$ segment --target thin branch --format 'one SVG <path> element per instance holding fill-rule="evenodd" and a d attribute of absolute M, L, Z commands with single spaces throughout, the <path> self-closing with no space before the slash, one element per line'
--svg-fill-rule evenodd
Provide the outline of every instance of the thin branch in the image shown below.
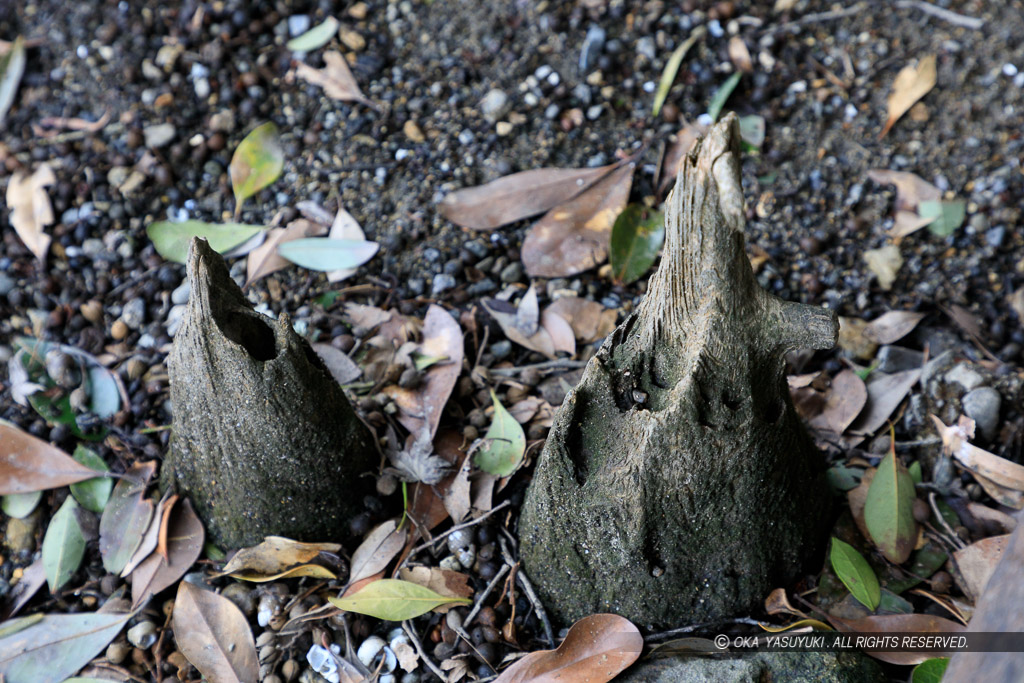
<path fill-rule="evenodd" d="M 930 492 L 928 498 L 929 504 L 933 513 L 941 525 L 945 529 L 951 540 L 951 544 L 961 549 L 965 547 L 964 543 L 948 524 L 937 507 L 936 496 L 935 492 Z"/>
<path fill-rule="evenodd" d="M 539 371 L 551 371 L 563 369 L 578 369 L 586 366 L 586 362 L 578 360 L 560 359 L 510 368 L 505 368 L 489 369 L 488 373 L 493 375 L 502 376 L 515 376 L 529 369 L 535 369 Z"/>
<path fill-rule="evenodd" d="M 494 513 L 510 505 L 510 501 L 506 500 L 479 517 L 470 521 L 455 526 L 414 548 L 409 553 L 407 557 L 411 557 L 417 553 L 432 546 L 452 533 L 456 531 L 476 525 Z"/>
<path fill-rule="evenodd" d="M 434 674 L 444 683 L 448 683 L 449 679 L 426 654 L 418 636 L 412 628 L 410 620 L 404 620 L 402 624 L 403 629 L 409 637 L 421 659 Z"/>
<path fill-rule="evenodd" d="M 554 636 L 552 627 L 543 606 L 521 566 L 516 573 L 516 581 L 526 594 L 543 626 L 549 647 L 554 648 L 555 644 Z M 508 546 L 504 538 L 499 537 L 499 541 L 503 556 L 506 562 L 510 566 L 517 564 L 508 549 Z"/>
<path fill-rule="evenodd" d="M 499 582 L 510 569 L 507 564 L 503 564 L 500 570 L 478 597 L 474 606 L 464 622 L 465 628 L 470 628 L 473 620 L 481 609 L 484 602 Z"/>
<path fill-rule="evenodd" d="M 952 24 L 973 30 L 980 30 L 984 25 L 984 20 L 959 14 L 947 9 L 932 4 L 923 0 L 899 0 L 895 3 L 898 8 L 913 8 Z"/>
<path fill-rule="evenodd" d="M 855 15 L 867 8 L 867 3 L 861 2 L 850 7 L 838 10 L 807 14 L 798 19 L 769 28 L 765 33 L 772 34 L 778 33 L 807 24 L 818 23 L 840 19 Z"/>
<path fill-rule="evenodd" d="M 720 621 L 709 622 L 678 628 L 663 632 L 654 633 L 644 637 L 645 643 L 663 639 L 678 635 L 690 633 L 700 630 L 734 624 L 742 624 L 760 626 L 762 622 L 746 617 L 741 617 L 735 619 Z"/>

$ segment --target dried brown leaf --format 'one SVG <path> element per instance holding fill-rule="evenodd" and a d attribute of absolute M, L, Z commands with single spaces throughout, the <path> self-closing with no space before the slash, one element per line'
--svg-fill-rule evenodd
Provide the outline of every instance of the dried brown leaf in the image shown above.
<path fill-rule="evenodd" d="M 753 73 L 753 65 L 750 53 L 742 37 L 738 35 L 734 35 L 729 41 L 728 46 L 728 53 L 730 60 L 737 69 L 746 73 Z"/>
<path fill-rule="evenodd" d="M 864 383 L 856 373 L 850 370 L 843 370 L 832 379 L 831 385 L 826 397 L 826 402 L 821 413 L 810 420 L 809 424 L 816 429 L 833 433 L 838 435 L 843 433 L 857 417 L 864 407 L 868 395 Z"/>
<path fill-rule="evenodd" d="M 495 299 L 484 300 L 482 304 L 497 322 L 510 340 L 520 345 L 554 359 L 560 350 L 575 355 L 575 336 L 569 323 L 563 318 L 547 309 L 539 317 L 539 324 L 533 334 L 527 334 L 523 331 L 530 318 L 529 311 L 531 304 L 536 305 L 536 297 L 532 286 L 517 307 L 507 302 Z M 525 304 L 528 309 L 527 315 L 520 314 Z"/>
<path fill-rule="evenodd" d="M 339 349 L 327 343 L 316 343 L 311 345 L 338 384 L 348 384 L 357 380 L 363 372 L 359 367 L 349 356 Z"/>
<path fill-rule="evenodd" d="M 936 217 L 930 216 L 923 217 L 911 211 L 897 210 L 894 216 L 894 223 L 888 234 L 893 238 L 905 237 L 934 222 Z"/>
<path fill-rule="evenodd" d="M 322 225 L 305 219 L 298 219 L 291 222 L 284 228 L 273 228 L 267 231 L 265 241 L 249 253 L 247 264 L 247 275 L 246 286 L 267 275 L 292 265 L 292 263 L 278 254 L 278 246 L 286 242 L 298 239 L 323 235 L 326 231 Z"/>
<path fill-rule="evenodd" d="M 604 167 L 571 169 L 543 168 L 511 174 L 481 186 L 463 189 L 451 193 L 442 200 L 438 208 L 447 219 L 463 227 L 479 230 L 490 230 L 549 210 L 579 194 L 612 171 L 617 164 L 611 164 Z"/>
<path fill-rule="evenodd" d="M 334 543 L 305 543 L 279 536 L 269 536 L 257 546 L 240 549 L 225 566 L 220 575 L 227 575 L 242 572 L 267 575 L 273 575 L 294 566 L 310 562 L 317 558 L 321 552 L 336 553 L 341 549 L 341 545 Z"/>
<path fill-rule="evenodd" d="M 833 626 L 840 632 L 852 632 L 860 634 L 874 634 L 883 635 L 902 632 L 948 634 L 962 633 L 966 628 L 953 621 L 932 615 L 922 614 L 871 615 L 858 619 L 842 619 L 832 616 L 828 617 Z M 865 650 L 870 656 L 888 663 L 902 665 L 912 665 L 934 657 L 946 656 L 950 653 L 940 651 L 884 652 Z"/>
<path fill-rule="evenodd" d="M 376 109 L 376 105 L 363 95 L 343 55 L 336 51 L 330 51 L 323 54 L 325 65 L 324 69 L 316 69 L 300 61 L 296 66 L 296 74 L 301 78 L 314 85 L 322 87 L 326 96 L 341 101 L 353 101 L 361 103 Z"/>
<path fill-rule="evenodd" d="M 707 132 L 707 126 L 685 122 L 683 126 L 676 134 L 675 140 L 669 144 L 665 152 L 661 172 L 661 179 L 659 183 L 659 193 L 665 192 L 676 180 L 682 161 L 697 140 Z"/>
<path fill-rule="evenodd" d="M 154 513 L 154 501 L 144 496 L 149 482 L 156 470 L 156 461 L 150 461 L 145 463 L 135 463 L 116 485 L 101 517 L 99 529 L 99 546 L 104 568 L 112 574 L 119 574 L 140 545 Z"/>
<path fill-rule="evenodd" d="M 105 475 L 79 463 L 59 449 L 9 424 L 0 422 L 0 495 L 19 494 L 57 488 Z"/>
<path fill-rule="evenodd" d="M 932 420 L 943 442 L 944 449 L 950 454 L 965 468 L 1003 487 L 1016 491 L 1024 491 L 1024 467 L 1011 461 L 968 443 L 969 435 L 962 425 L 946 426 L 938 417 L 931 415 Z"/>
<path fill-rule="evenodd" d="M 6 194 L 6 200 L 9 211 L 9 220 L 24 244 L 40 261 L 45 261 L 51 240 L 50 236 L 43 232 L 43 227 L 49 225 L 55 221 L 52 207 L 45 188 L 56 183 L 56 177 L 49 165 L 42 163 L 31 176 L 21 171 L 15 172 L 9 181 Z"/>
<path fill-rule="evenodd" d="M 966 585 L 961 586 L 965 594 L 977 601 L 984 591 L 986 586 L 1005 550 L 1010 538 L 1010 534 L 1006 534 L 982 539 L 953 553 L 953 558 Z"/>
<path fill-rule="evenodd" d="M 233 602 L 213 592 L 202 589 L 182 580 L 179 584 L 172 620 L 175 637 L 175 644 L 193 666 L 212 683 L 250 683 L 259 679 L 259 665 L 253 635 L 246 618 Z"/>
<path fill-rule="evenodd" d="M 876 277 L 880 288 L 884 291 L 891 290 L 899 270 L 903 264 L 903 259 L 897 246 L 889 244 L 879 248 L 864 251 L 863 256 L 868 268 Z"/>
<path fill-rule="evenodd" d="M 437 567 L 415 566 L 417 567 L 404 567 L 399 570 L 399 579 L 415 583 L 430 589 L 442 596 L 456 598 L 472 598 L 475 590 L 469 584 L 469 576 L 462 573 Z M 450 605 L 446 608 L 439 608 L 434 611 L 445 613 L 452 607 L 457 605 Z"/>
<path fill-rule="evenodd" d="M 920 377 L 922 369 L 914 369 L 890 374 L 875 371 L 869 376 L 866 386 L 868 399 L 866 408 L 849 428 L 851 433 L 865 435 L 873 434 L 883 426 Z"/>
<path fill-rule="evenodd" d="M 571 327 L 577 339 L 585 343 L 589 343 L 602 339 L 615 329 L 617 317 L 616 309 L 607 308 L 596 302 L 578 297 L 563 297 L 550 304 L 545 310 L 558 315 L 566 320 Z"/>
<path fill-rule="evenodd" d="M 132 573 L 132 586 L 133 608 L 138 609 L 152 596 L 170 586 L 184 575 L 198 559 L 202 551 L 205 538 L 204 529 L 189 500 L 185 499 L 181 504 L 170 508 L 166 539 L 166 557 L 157 552 L 152 554 Z"/>
<path fill-rule="evenodd" d="M 169 514 L 171 508 L 166 505 L 171 500 L 165 499 L 161 504 L 158 513 L 154 514 L 149 526 L 143 536 L 142 540 L 130 559 L 120 573 L 120 577 L 127 577 L 148 557 L 157 549 L 164 520 Z M 176 494 L 172 499 L 177 500 Z"/>
<path fill-rule="evenodd" d="M 615 220 L 627 204 L 636 162 L 630 161 L 624 163 L 585 191 L 569 201 L 552 209 L 532 226 L 525 237 L 521 251 L 521 259 L 529 275 L 540 277 L 564 277 L 585 271 L 606 260 L 610 233 Z"/>
<path fill-rule="evenodd" d="M 330 228 L 328 237 L 332 239 L 341 239 L 361 241 L 365 241 L 365 234 L 358 222 L 343 208 L 339 207 Z M 334 283 L 339 282 L 355 274 L 358 269 L 354 268 L 346 268 L 326 272 L 328 282 Z"/>
<path fill-rule="evenodd" d="M 977 522 L 979 522 L 984 529 L 992 529 L 994 534 L 1009 534 L 1017 527 L 1017 520 L 1012 516 L 1006 513 L 976 502 L 971 501 L 967 503 L 967 509 Z"/>
<path fill-rule="evenodd" d="M 765 601 L 765 610 L 769 615 L 784 614 L 806 618 L 806 614 L 794 608 L 789 601 L 785 589 L 778 588 L 773 590 Z"/>
<path fill-rule="evenodd" d="M 851 514 L 860 532 L 865 539 L 871 539 L 865 520 L 864 513 L 868 492 L 876 472 L 876 468 L 869 468 L 864 471 L 859 485 L 847 492 L 847 499 Z"/>
<path fill-rule="evenodd" d="M 890 184 L 896 186 L 896 209 L 900 211 L 916 212 L 919 202 L 939 200 L 943 193 L 935 186 L 914 173 L 884 169 L 870 169 L 867 173 L 868 177 L 874 182 L 881 185 Z"/>
<path fill-rule="evenodd" d="M 870 322 L 864 330 L 864 334 L 877 343 L 885 345 L 894 343 L 911 332 L 927 314 L 908 311 L 889 311 Z"/>
<path fill-rule="evenodd" d="M 468 453 L 464 458 L 462 464 L 447 490 L 443 495 L 443 501 L 445 509 L 453 522 L 457 524 L 463 521 L 470 514 L 472 506 L 471 501 L 471 487 L 469 479 L 472 468 L 471 458 Z"/>
<path fill-rule="evenodd" d="M 603 683 L 611 680 L 637 660 L 643 649 L 643 638 L 636 627 L 625 618 L 611 614 L 595 614 L 577 621 L 570 629 L 564 641 L 554 650 L 535 651 L 518 660 L 496 679 L 494 683 L 520 683 L 548 681 Z"/>
<path fill-rule="evenodd" d="M 879 137 L 884 137 L 895 123 L 901 117 L 919 100 L 935 86 L 937 76 L 935 55 L 928 55 L 920 60 L 917 65 L 907 65 L 898 73 L 893 83 L 892 91 L 887 100 L 888 114 L 886 123 Z"/>
<path fill-rule="evenodd" d="M 371 531 L 357 549 L 353 552 L 351 563 L 350 584 L 373 575 L 383 570 L 398 554 L 402 549 L 406 541 L 407 533 L 407 525 L 399 531 L 396 520 L 390 520 L 381 524 Z"/>

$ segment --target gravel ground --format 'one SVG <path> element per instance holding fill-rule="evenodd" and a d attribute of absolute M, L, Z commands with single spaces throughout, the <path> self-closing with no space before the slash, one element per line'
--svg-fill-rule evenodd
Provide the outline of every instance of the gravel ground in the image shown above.
<path fill-rule="evenodd" d="M 922 11 L 912 2 L 862 2 L 837 13 L 829 3 L 800 0 L 788 12 L 772 12 L 771 3 L 570 1 L 480 3 L 472 0 L 316 2 L 18 2 L 0 0 L 0 39 L 22 35 L 36 42 L 0 143 L 0 188 L 17 172 L 48 162 L 58 178 L 49 191 L 56 216 L 50 257 L 41 265 L 8 227 L 0 244 L 0 361 L 10 357 L 12 336 L 30 334 L 113 357 L 132 404 L 112 421 L 121 443 L 114 466 L 162 455 L 168 432 L 138 430 L 167 425 L 165 356 L 171 341 L 168 316 L 181 299 L 184 267 L 161 260 L 143 231 L 150 222 L 170 217 L 228 221 L 234 206 L 226 169 L 233 150 L 248 131 L 268 119 L 279 125 L 286 154 L 283 178 L 245 203 L 241 221 L 266 224 L 279 210 L 287 222 L 303 199 L 349 210 L 382 251 L 347 283 L 349 300 L 399 306 L 404 313 L 422 316 L 430 301 L 461 310 L 510 284 L 529 282 L 517 258 L 528 220 L 491 233 L 472 234 L 445 220 L 435 206 L 450 191 L 541 166 L 597 166 L 644 148 L 631 201 L 653 198 L 659 154 L 670 135 L 705 112 L 709 99 L 734 69 L 727 54 L 730 37 L 741 35 L 753 58 L 754 71 L 742 79 L 726 108 L 766 118 L 766 142 L 743 162 L 751 252 L 768 256 L 758 275 L 763 286 L 785 298 L 829 306 L 844 316 L 870 319 L 892 308 L 929 313 L 913 343 L 934 346 L 955 329 L 939 306 L 962 305 L 978 320 L 981 342 L 1008 368 L 1022 363 L 1024 331 L 1006 296 L 1024 286 L 1024 236 L 1018 228 L 1024 206 L 1024 2 L 951 1 L 938 4 L 984 22 L 980 29 Z M 966 223 L 946 239 L 923 229 L 899 242 L 904 263 L 890 290 L 882 290 L 862 254 L 890 243 L 894 190 L 866 178 L 871 167 L 910 171 L 967 203 Z M 331 13 L 346 27 L 331 45 L 348 55 L 357 82 L 379 109 L 326 99 L 321 89 L 287 76 L 297 58 L 283 43 Z M 349 333 L 334 311 L 344 298 L 325 308 L 314 301 L 335 286 L 313 271 L 290 267 L 256 283 L 251 296 L 274 312 L 287 311 L 326 339 Z M 937 54 L 938 85 L 881 140 L 887 96 L 897 71 L 927 54 Z M 541 293 L 567 288 L 626 313 L 644 293 L 644 280 L 624 288 L 591 271 L 567 280 L 537 281 Z M 5 370 L 0 370 L 0 416 L 70 451 L 77 442 L 66 427 L 52 427 L 12 400 Z M 687 54 L 661 116 L 650 117 L 653 92 L 670 53 L 699 24 L 709 31 Z M 60 131 L 48 138 L 38 127 L 44 116 L 96 120 L 110 118 L 97 132 Z M 145 171 L 140 184 L 124 186 L 134 168 Z M 302 58 L 319 69 L 323 48 Z M 531 360 L 518 346 L 513 361 Z"/>

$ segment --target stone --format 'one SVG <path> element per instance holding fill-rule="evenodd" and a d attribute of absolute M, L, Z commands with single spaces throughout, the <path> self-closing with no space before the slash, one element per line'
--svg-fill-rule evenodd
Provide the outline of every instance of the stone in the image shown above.
<path fill-rule="evenodd" d="M 878 662 L 859 652 L 753 652 L 721 659 L 682 656 L 643 660 L 616 678 L 623 683 L 758 683 L 762 681 L 792 681 L 844 683 L 879 683 L 888 680 Z"/>
<path fill-rule="evenodd" d="M 434 275 L 432 282 L 432 294 L 435 296 L 453 288 L 456 286 L 456 279 L 451 275 L 444 273 Z"/>
<path fill-rule="evenodd" d="M 167 145 L 175 138 L 176 130 L 172 124 L 168 123 L 163 123 L 145 127 L 143 131 L 146 148 L 155 149 L 163 147 Z"/>
<path fill-rule="evenodd" d="M 499 89 L 492 89 L 486 93 L 479 106 L 482 114 L 491 122 L 495 122 L 503 116 L 509 109 L 510 105 L 508 95 L 503 91 Z"/>
<path fill-rule="evenodd" d="M 992 387 L 983 386 L 968 392 L 962 399 L 962 406 L 965 414 L 975 421 L 979 433 L 983 440 L 990 442 L 994 439 L 998 432 L 1001 397 L 1000 393 Z"/>
<path fill-rule="evenodd" d="M 955 383 L 959 384 L 968 392 L 980 386 L 985 382 L 984 377 L 967 363 L 959 363 L 945 374 L 944 378 L 947 383 Z"/>
<path fill-rule="evenodd" d="M 592 25 L 588 30 L 585 36 L 581 49 L 579 60 L 579 68 L 581 73 L 587 73 L 597 65 L 598 59 L 606 41 L 606 31 L 601 27 L 597 25 Z"/>
<path fill-rule="evenodd" d="M 139 330 L 145 322 L 146 308 L 145 300 L 141 298 L 133 298 L 126 303 L 121 314 L 121 318 L 128 327 L 133 330 Z"/>
<path fill-rule="evenodd" d="M 501 271 L 499 277 L 502 283 L 512 283 L 520 281 L 523 275 L 523 268 L 521 262 L 516 261 L 516 262 L 511 263 Z"/>
<path fill-rule="evenodd" d="M 878 364 L 876 368 L 880 372 L 891 373 L 920 368 L 924 360 L 924 356 L 921 352 L 899 346 L 885 345 L 878 351 L 877 360 Z"/>

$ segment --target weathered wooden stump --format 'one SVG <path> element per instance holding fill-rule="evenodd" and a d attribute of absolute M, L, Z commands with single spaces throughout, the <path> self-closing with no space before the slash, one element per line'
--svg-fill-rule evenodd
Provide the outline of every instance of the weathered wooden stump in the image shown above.
<path fill-rule="evenodd" d="M 191 497 L 212 538 L 224 547 L 233 548 L 258 543 L 267 535 L 280 535 L 302 540 L 325 540 L 341 536 L 347 517 L 359 511 L 366 486 L 373 479 L 360 476 L 375 467 L 376 459 L 371 433 L 355 414 L 339 385 L 307 342 L 295 333 L 285 313 L 276 322 L 256 312 L 231 277 L 221 256 L 211 249 L 205 240 L 192 239 L 187 268 L 191 291 L 188 309 L 168 359 L 174 432 L 161 480 Z"/>
<path fill-rule="evenodd" d="M 730 114 L 689 152 L 667 204 L 665 245 L 662 262 L 640 307 L 606 341 L 558 412 L 526 498 L 518 529 L 525 568 L 554 614 L 564 623 L 594 612 L 615 612 L 650 628 L 711 620 L 756 608 L 773 588 L 793 578 L 821 541 L 828 521 L 829 493 L 823 477 L 824 465 L 793 410 L 784 373 L 784 353 L 795 348 L 831 348 L 839 328 L 834 312 L 778 299 L 759 288 L 744 250 L 744 214 L 737 119 Z"/>

